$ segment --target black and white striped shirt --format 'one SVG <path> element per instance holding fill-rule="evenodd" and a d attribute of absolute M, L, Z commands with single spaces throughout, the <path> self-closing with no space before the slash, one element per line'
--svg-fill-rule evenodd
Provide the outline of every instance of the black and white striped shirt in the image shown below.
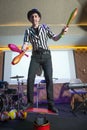
<path fill-rule="evenodd" d="M 43 25 L 39 25 L 39 26 L 36 30 L 32 27 L 31 27 L 27 29 L 26 29 L 24 37 L 24 43 L 29 43 L 29 41 L 32 45 L 33 51 L 39 50 L 37 49 L 40 48 L 48 50 L 48 45 L 47 44 L 48 38 L 53 38 L 54 34 L 47 25 L 41 24 Z"/>

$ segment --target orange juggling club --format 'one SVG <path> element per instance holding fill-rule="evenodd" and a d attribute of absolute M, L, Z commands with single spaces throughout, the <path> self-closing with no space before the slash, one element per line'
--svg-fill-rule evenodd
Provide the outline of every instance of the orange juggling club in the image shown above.
<path fill-rule="evenodd" d="M 21 59 L 25 54 L 25 53 L 28 49 L 27 47 L 26 51 L 22 51 L 20 54 L 15 57 L 14 58 L 11 63 L 13 64 L 11 65 L 14 65 L 18 63 L 19 63 L 19 62 Z"/>
<path fill-rule="evenodd" d="M 69 25 L 75 18 L 78 12 L 78 8 L 75 8 L 71 13 L 67 22 L 66 26 L 70 26 Z"/>
<path fill-rule="evenodd" d="M 75 8 L 71 13 L 66 24 L 66 27 L 69 27 L 70 23 L 74 20 L 78 12 L 78 8 Z M 63 36 L 65 32 L 63 32 L 62 34 Z"/>

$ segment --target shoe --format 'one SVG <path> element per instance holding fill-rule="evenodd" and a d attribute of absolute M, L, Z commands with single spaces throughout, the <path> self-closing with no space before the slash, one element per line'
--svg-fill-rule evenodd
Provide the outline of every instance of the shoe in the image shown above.
<path fill-rule="evenodd" d="M 53 105 L 49 105 L 48 107 L 48 111 L 49 110 L 53 112 L 58 114 L 59 113 L 57 108 Z"/>
<path fill-rule="evenodd" d="M 25 106 L 23 106 L 23 109 L 33 108 L 33 104 L 31 103 L 29 103 Z"/>

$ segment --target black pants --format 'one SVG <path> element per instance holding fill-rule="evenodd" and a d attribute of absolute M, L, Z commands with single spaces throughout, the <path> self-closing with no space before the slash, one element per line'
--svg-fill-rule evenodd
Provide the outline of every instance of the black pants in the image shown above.
<path fill-rule="evenodd" d="M 47 52 L 37 53 L 39 52 L 34 52 L 32 53 L 30 65 L 28 74 L 27 85 L 27 94 L 28 102 L 33 103 L 33 98 L 34 84 L 36 73 L 40 65 L 41 65 L 44 72 L 44 74 L 46 82 L 46 87 L 47 95 L 48 105 L 52 104 L 52 105 L 54 104 L 53 97 L 53 88 L 52 73 L 52 64 L 50 51 L 45 51 Z"/>

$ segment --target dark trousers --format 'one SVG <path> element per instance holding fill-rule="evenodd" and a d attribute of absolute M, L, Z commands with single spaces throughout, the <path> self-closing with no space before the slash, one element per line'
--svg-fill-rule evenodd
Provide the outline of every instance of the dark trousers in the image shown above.
<path fill-rule="evenodd" d="M 27 86 L 27 94 L 28 102 L 33 103 L 33 98 L 34 84 L 36 73 L 40 65 L 41 65 L 44 72 L 44 74 L 46 82 L 46 89 L 47 95 L 48 105 L 52 105 L 54 104 L 53 97 L 53 88 L 52 73 L 52 64 L 50 51 L 47 53 L 38 53 L 36 52 L 32 53 L 30 65 L 28 73 Z"/>

